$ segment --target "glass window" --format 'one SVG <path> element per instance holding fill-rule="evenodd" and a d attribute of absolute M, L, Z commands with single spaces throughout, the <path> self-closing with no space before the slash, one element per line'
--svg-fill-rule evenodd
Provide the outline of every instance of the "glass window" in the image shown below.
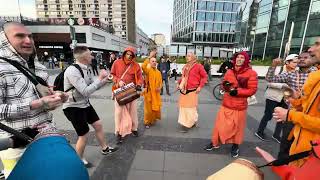
<path fill-rule="evenodd" d="M 264 28 L 262 27 L 267 27 L 269 23 L 269 14 L 263 14 L 265 15 L 258 16 L 257 21 L 257 29 Z"/>
<path fill-rule="evenodd" d="M 235 3 L 233 3 L 232 11 L 235 12 L 237 12 L 240 5 L 241 4 Z"/>
<path fill-rule="evenodd" d="M 197 22 L 196 25 L 196 31 L 204 31 L 204 23 L 202 22 Z"/>
<path fill-rule="evenodd" d="M 312 28 L 308 28 L 307 31 L 306 36 L 319 36 L 320 34 L 320 30 L 319 32 L 320 26 L 320 19 L 311 19 L 313 20 L 309 20 L 309 26 L 312 25 Z"/>
<path fill-rule="evenodd" d="M 236 20 L 237 14 L 233 13 L 231 15 L 231 22 L 236 22 Z"/>
<path fill-rule="evenodd" d="M 197 9 L 200 10 L 206 10 L 206 1 L 198 1 L 197 5 Z"/>
<path fill-rule="evenodd" d="M 271 18 L 271 22 L 269 22 L 273 25 L 274 25 L 284 22 L 286 17 L 287 9 L 287 8 L 283 9 L 277 9 L 273 10 Z"/>
<path fill-rule="evenodd" d="M 211 1 L 208 1 L 207 4 L 207 10 L 210 11 L 214 11 L 215 6 L 215 2 Z"/>
<path fill-rule="evenodd" d="M 232 10 L 232 3 L 225 2 L 224 5 L 224 11 L 226 11 L 231 12 Z"/>
<path fill-rule="evenodd" d="M 216 11 L 223 11 L 223 2 L 216 2 Z"/>
<path fill-rule="evenodd" d="M 230 30 L 230 24 L 225 23 L 223 24 L 222 25 L 222 32 L 229 32 Z"/>
<path fill-rule="evenodd" d="M 222 22 L 222 13 L 215 13 L 215 18 L 214 16 L 215 20 L 216 21 Z"/>
<path fill-rule="evenodd" d="M 213 28 L 214 32 L 221 32 L 221 23 L 214 23 L 214 27 L 213 25 L 214 29 Z"/>
<path fill-rule="evenodd" d="M 315 1 L 317 2 L 313 2 L 312 7 L 310 14 L 310 19 L 319 18 L 320 12 L 320 1 Z"/>
<path fill-rule="evenodd" d="M 213 21 L 214 19 L 214 13 L 212 12 L 206 12 L 206 21 Z"/>
<path fill-rule="evenodd" d="M 210 32 L 214 31 L 213 30 L 213 23 L 207 23 L 209 22 L 205 23 L 205 31 Z"/>
<path fill-rule="evenodd" d="M 224 13 L 223 16 L 223 22 L 230 22 L 231 20 L 231 14 L 229 13 Z"/>
<path fill-rule="evenodd" d="M 197 15 L 197 19 L 195 20 L 201 21 L 205 21 L 205 12 L 199 12 L 198 10 Z"/>
<path fill-rule="evenodd" d="M 231 24 L 230 28 L 230 32 L 234 32 L 235 30 L 235 24 Z"/>

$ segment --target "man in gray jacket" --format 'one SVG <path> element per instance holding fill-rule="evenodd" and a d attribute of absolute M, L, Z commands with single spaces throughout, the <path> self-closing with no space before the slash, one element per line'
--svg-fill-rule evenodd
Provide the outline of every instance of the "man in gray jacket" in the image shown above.
<path fill-rule="evenodd" d="M 76 64 L 81 68 L 84 76 L 75 66 L 71 66 L 67 68 L 64 74 L 64 89 L 65 91 L 73 87 L 75 88 L 69 91 L 69 98 L 67 102 L 63 104 L 63 111 L 66 116 L 71 122 L 76 131 L 78 138 L 76 145 L 76 151 L 83 161 L 85 165 L 89 165 L 88 161 L 83 158 L 84 151 L 86 145 L 89 128 L 88 123 L 94 128 L 96 137 L 101 147 L 101 153 L 105 155 L 112 153 L 117 150 L 117 148 L 113 148 L 107 145 L 103 130 L 102 123 L 96 112 L 92 106 L 89 101 L 89 95 L 93 93 L 108 82 L 108 75 L 106 70 L 101 70 L 97 80 L 93 81 L 90 73 L 88 73 L 88 67 L 91 63 L 92 59 L 94 58 L 88 48 L 84 46 L 78 46 L 74 48 L 73 54 L 76 60 Z"/>

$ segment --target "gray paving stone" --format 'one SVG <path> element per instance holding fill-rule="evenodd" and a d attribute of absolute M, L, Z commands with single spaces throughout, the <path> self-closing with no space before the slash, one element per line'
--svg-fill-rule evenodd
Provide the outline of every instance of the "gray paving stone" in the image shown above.
<path fill-rule="evenodd" d="M 137 170 L 154 171 L 163 171 L 164 165 L 164 152 L 162 151 L 156 151 L 142 150 L 138 150 L 136 153 L 136 154 L 131 167 L 133 170 Z"/>
<path fill-rule="evenodd" d="M 197 175 L 182 173 L 165 172 L 164 175 L 164 179 L 162 180 L 204 180 L 208 177 L 201 175 Z"/>
<path fill-rule="evenodd" d="M 147 171 L 135 170 L 131 169 L 128 176 L 127 180 L 163 180 L 163 172 Z"/>
<path fill-rule="evenodd" d="M 164 171 L 166 172 L 185 173 L 196 175 L 197 175 L 197 167 L 193 164 L 196 160 L 197 162 L 197 156 L 196 158 L 195 154 L 189 153 L 169 152 L 165 152 L 165 160 Z"/>

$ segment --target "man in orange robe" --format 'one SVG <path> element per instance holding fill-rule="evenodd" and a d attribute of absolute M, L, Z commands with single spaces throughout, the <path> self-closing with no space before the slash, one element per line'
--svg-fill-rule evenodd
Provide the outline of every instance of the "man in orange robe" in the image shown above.
<path fill-rule="evenodd" d="M 279 107 L 276 107 L 274 111 L 273 117 L 279 122 L 284 121 L 288 121 L 294 123 L 294 127 L 290 134 L 288 138 L 294 137 L 294 140 L 291 146 L 290 151 L 290 155 L 296 154 L 305 151 L 311 150 L 311 141 L 320 139 L 320 79 L 320 70 L 318 70 L 309 74 L 308 78 L 303 87 L 302 94 L 304 94 L 300 97 L 298 96 L 302 93 L 293 92 L 293 95 L 289 102 L 292 106 L 290 110 Z M 320 38 L 317 38 L 315 43 L 309 50 L 311 57 L 315 64 L 320 64 Z M 301 167 L 305 163 L 306 159 L 302 159 L 295 161 L 291 162 L 290 165 Z"/>
<path fill-rule="evenodd" d="M 161 105 L 162 105 L 160 93 L 162 85 L 162 79 L 161 72 L 156 68 L 157 64 L 157 60 L 154 57 L 150 59 L 150 65 L 149 67 L 145 69 L 145 75 L 148 79 L 148 83 L 143 94 L 144 96 L 144 124 L 147 129 L 155 123 L 156 121 L 161 119 Z"/>

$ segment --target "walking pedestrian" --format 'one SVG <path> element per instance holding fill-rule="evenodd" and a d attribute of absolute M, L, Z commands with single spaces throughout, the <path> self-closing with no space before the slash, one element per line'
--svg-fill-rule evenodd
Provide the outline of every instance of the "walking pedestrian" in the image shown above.
<path fill-rule="evenodd" d="M 162 80 L 165 82 L 166 90 L 167 95 L 169 96 L 171 95 L 170 93 L 169 86 L 169 82 L 168 78 L 169 78 L 168 74 L 170 70 L 169 64 L 166 61 L 165 57 L 164 56 L 160 57 L 160 59 L 161 62 L 157 65 L 159 66 L 157 67 L 159 71 L 160 71 L 162 76 Z M 163 88 L 161 88 L 161 93 L 160 93 L 162 96 L 163 92 Z"/>

